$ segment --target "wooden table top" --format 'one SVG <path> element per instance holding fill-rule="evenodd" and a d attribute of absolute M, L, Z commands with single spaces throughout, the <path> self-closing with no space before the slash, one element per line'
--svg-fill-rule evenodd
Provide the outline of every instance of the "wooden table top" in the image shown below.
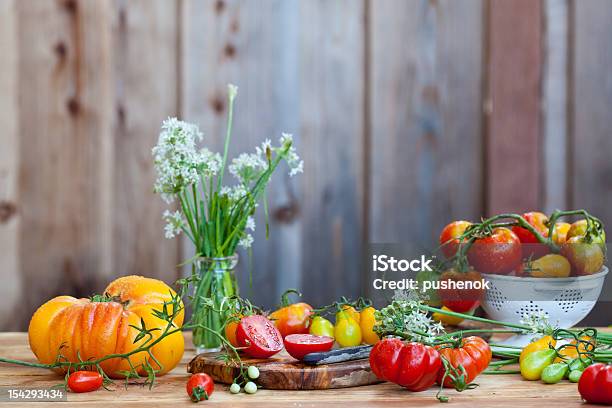
<path fill-rule="evenodd" d="M 230 394 L 226 385 L 216 384 L 211 400 L 201 403 L 207 406 L 245 407 L 279 407 L 283 406 L 298 407 L 349 406 L 353 408 L 365 406 L 378 407 L 432 406 L 441 407 L 435 397 L 437 387 L 418 393 L 412 393 L 394 384 L 383 383 L 369 386 L 321 391 L 286 391 L 260 390 L 254 395 L 241 394 L 236 395 Z M 553 385 L 546 385 L 538 381 L 526 381 L 517 375 L 482 375 L 477 378 L 478 388 L 460 393 L 446 389 L 452 407 L 485 407 L 489 406 L 518 408 L 525 407 L 587 407 L 581 401 L 576 385 L 566 381 Z M 188 377 L 186 365 L 194 355 L 190 333 L 185 333 L 187 348 L 181 364 L 169 374 L 157 379 L 157 385 L 151 390 L 136 384 L 128 386 L 127 391 L 122 384 L 118 384 L 115 391 L 100 390 L 92 393 L 80 394 L 68 393 L 68 402 L 61 403 L 58 407 L 84 406 L 89 407 L 102 407 L 119 406 L 124 407 L 193 406 L 185 393 L 185 383 Z M 0 386 L 31 387 L 47 387 L 60 383 L 61 377 L 49 371 L 0 363 Z M 28 346 L 27 333 L 0 333 L 0 356 L 29 361 L 36 361 Z M 0 403 L 7 406 L 22 406 L 17 403 Z M 36 406 L 42 403 L 30 403 Z"/>

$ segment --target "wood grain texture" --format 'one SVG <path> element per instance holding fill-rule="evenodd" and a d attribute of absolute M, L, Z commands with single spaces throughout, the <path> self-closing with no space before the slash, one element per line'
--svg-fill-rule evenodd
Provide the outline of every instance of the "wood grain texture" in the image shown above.
<path fill-rule="evenodd" d="M 235 109 L 230 158 L 242 152 L 251 152 L 267 138 L 276 143 L 282 132 L 293 133 L 300 149 L 299 119 L 298 56 L 296 49 L 299 31 L 297 1 L 264 1 L 260 2 L 220 1 L 201 2 L 188 0 L 182 4 L 182 116 L 187 120 L 197 123 L 204 133 L 204 144 L 215 151 L 222 152 L 226 128 L 227 100 L 227 83 L 235 83 L 239 88 Z M 255 241 L 252 260 L 253 286 L 249 281 L 249 259 L 246 251 L 240 251 L 241 259 L 237 272 L 242 294 L 267 307 L 272 307 L 279 301 L 281 292 L 288 287 L 301 288 L 301 241 L 300 230 L 301 220 L 296 196 L 299 192 L 300 177 L 291 180 L 285 176 L 285 168 L 281 166 L 269 185 L 270 239 L 266 241 L 264 212 L 261 205 L 256 218 Z M 192 257 L 193 251 L 189 243 L 184 254 L 185 258 Z M 227 174 L 225 182 L 230 184 L 235 181 Z M 266 288 L 257 291 L 252 288 Z"/>
<path fill-rule="evenodd" d="M 162 214 L 166 206 L 158 195 L 153 193 L 153 185 L 155 178 L 151 149 L 157 142 L 161 122 L 168 117 L 177 115 L 178 105 L 178 74 L 177 61 L 179 57 L 178 42 L 177 3 L 163 0 L 118 1 L 113 11 L 114 89 L 116 95 L 112 101 L 114 140 L 113 172 L 110 186 L 112 190 L 112 202 L 108 204 L 113 213 L 112 261 L 112 275 L 140 274 L 165 280 L 171 284 L 178 276 L 179 240 L 168 240 L 164 238 Z"/>
<path fill-rule="evenodd" d="M 476 219 L 481 215 L 482 177 L 481 125 L 482 1 L 468 1 L 412 2 L 384 0 L 372 7 L 370 20 L 371 52 L 369 59 L 371 66 L 370 92 L 371 96 L 371 149 L 370 240 L 374 242 L 398 242 L 410 244 L 418 251 L 432 250 L 438 233 L 445 224 L 454 219 Z"/>
<path fill-rule="evenodd" d="M 317 390 L 332 389 L 361 386 L 374 384 L 382 382 L 372 373 L 367 359 L 356 360 L 333 364 L 312 366 L 301 363 L 290 356 L 284 350 L 267 360 L 243 358 L 243 363 L 249 366 L 256 366 L 261 374 L 257 380 L 257 384 L 266 389 L 285 390 Z M 201 355 L 194 356 L 188 365 L 187 371 L 191 373 L 203 372 L 209 374 L 217 382 L 225 384 L 232 384 L 240 371 L 238 367 L 229 367 L 222 361 L 218 359 L 218 355 Z"/>
<path fill-rule="evenodd" d="M 365 204 L 364 187 L 365 170 L 364 161 L 365 138 L 364 119 L 364 43 L 365 39 L 364 12 L 364 1 L 339 0 L 333 1 L 318 0 L 300 3 L 301 40 L 300 45 L 300 93 L 301 136 L 305 166 L 303 190 L 301 201 L 303 217 L 303 244 L 302 266 L 304 295 L 315 304 L 328 304 L 342 296 L 354 298 L 362 292 L 361 277 L 363 272 L 364 228 L 363 209 Z"/>
<path fill-rule="evenodd" d="M 541 167 L 540 101 L 542 52 L 541 48 L 542 30 L 542 5 L 541 1 L 521 0 L 512 1 L 494 0 L 489 3 L 488 89 L 487 104 L 490 108 L 487 133 L 486 198 L 488 215 L 503 212 L 511 212 L 518 213 L 539 208 L 542 188 Z"/>
<path fill-rule="evenodd" d="M 0 187 L 0 280 L 4 283 L 0 287 L 0 297 L 2 304 L 0 310 L 8 313 L 0 313 L 0 327 L 11 329 L 18 329 L 18 323 L 13 321 L 10 311 L 17 307 L 21 290 L 21 278 L 19 274 L 19 231 L 20 221 L 18 203 L 19 177 L 19 155 L 18 86 L 18 55 L 16 5 L 16 0 L 2 0 L 0 4 L 0 49 L 4 50 L 0 54 L 0 125 L 3 129 L 0 133 Z"/>
<path fill-rule="evenodd" d="M 573 86 L 572 148 L 570 152 L 571 168 L 571 207 L 576 208 L 585 208 L 602 219 L 609 230 L 612 220 L 612 162 L 610 158 L 612 151 L 612 138 L 610 132 L 612 128 L 612 116 L 609 109 L 612 104 L 612 44 L 611 40 L 612 36 L 612 3 L 598 0 L 585 2 L 574 2 L 574 19 Z M 600 302 L 592 312 L 587 322 L 597 321 L 596 317 L 609 320 L 611 302 Z M 608 279 L 604 288 L 605 293 L 612 293 L 612 281 Z"/>
<path fill-rule="evenodd" d="M 31 312 L 45 299 L 65 291 L 78 295 L 90 295 L 99 285 L 99 277 L 104 275 L 107 264 L 111 223 L 106 206 L 105 177 L 112 160 L 109 149 L 110 98 L 109 55 L 110 47 L 109 2 L 17 2 L 19 61 L 19 81 L 20 180 L 19 205 L 21 217 L 19 258 L 21 275 L 26 289 L 22 295 L 21 322 L 27 322 Z"/>
<path fill-rule="evenodd" d="M 225 407 L 247 407 L 260 406 L 273 407 L 290 406 L 313 407 L 339 406 L 362 407 L 404 407 L 408 406 L 439 407 L 440 403 L 434 398 L 439 388 L 433 387 L 423 392 L 412 393 L 395 384 L 383 383 L 369 386 L 328 390 L 302 391 L 281 391 L 260 389 L 255 395 L 229 394 L 227 385 L 215 384 L 215 391 L 207 405 Z M 478 377 L 479 387 L 459 393 L 451 390 L 445 390 L 453 407 L 470 408 L 477 407 L 521 407 L 532 408 L 556 406 L 563 407 L 585 407 L 580 398 L 576 385 L 566 381 L 551 385 L 544 385 L 538 381 L 523 381 L 519 374 L 507 375 L 482 375 Z M 67 407 L 107 407 L 114 404 L 123 407 L 146 407 L 191 406 L 185 391 L 185 383 L 187 379 L 186 366 L 195 355 L 188 332 L 186 338 L 187 349 L 180 365 L 167 375 L 157 379 L 157 384 L 152 390 L 135 384 L 130 385 L 126 388 L 121 384 L 112 392 L 102 390 L 90 393 L 68 395 L 68 401 L 61 404 Z M 59 383 L 62 379 L 55 374 L 44 370 L 0 364 L 0 386 L 29 387 L 48 387 Z M 34 361 L 34 357 L 27 346 L 27 337 L 25 333 L 1 333 L 0 338 L 0 355 Z M 12 404 L 2 403 L 8 407 Z"/>
<path fill-rule="evenodd" d="M 549 213 L 556 209 L 568 209 L 568 149 L 568 126 L 569 100 L 568 96 L 569 74 L 569 59 L 570 17 L 568 0 L 544 0 L 544 19 L 542 75 L 542 155 L 543 185 L 542 210 Z"/>

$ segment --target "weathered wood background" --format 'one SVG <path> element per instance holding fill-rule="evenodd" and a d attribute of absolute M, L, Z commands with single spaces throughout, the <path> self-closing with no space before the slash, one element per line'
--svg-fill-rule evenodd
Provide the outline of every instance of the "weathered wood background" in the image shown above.
<path fill-rule="evenodd" d="M 285 287 L 298 287 L 316 305 L 343 295 L 355 296 L 368 284 L 361 254 L 367 242 L 433 242 L 441 227 L 452 219 L 475 219 L 496 211 L 585 207 L 612 225 L 612 28 L 612 2 L 605 0 L 491 0 L 264 0 L 260 1 L 196 0 L 0 0 L 0 329 L 23 329 L 31 312 L 47 298 L 62 293 L 86 296 L 100 289 L 114 276 L 137 273 L 172 281 L 181 273 L 176 265 L 190 253 L 185 242 L 163 239 L 162 201 L 151 192 L 154 176 L 150 152 L 163 118 L 176 115 L 200 125 L 210 146 L 219 149 L 224 129 L 226 83 L 239 85 L 233 152 L 251 149 L 254 144 L 285 131 L 293 133 L 306 164 L 304 175 L 293 179 L 278 174 L 270 190 L 271 240 L 265 241 L 262 227 L 258 229 L 253 258 L 255 301 L 271 307 Z M 240 271 L 243 293 L 250 295 L 245 256 Z"/>

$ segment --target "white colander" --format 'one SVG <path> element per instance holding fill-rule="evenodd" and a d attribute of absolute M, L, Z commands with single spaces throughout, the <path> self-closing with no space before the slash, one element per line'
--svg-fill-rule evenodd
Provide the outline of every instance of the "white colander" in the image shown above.
<path fill-rule="evenodd" d="M 490 282 L 490 288 L 486 291 L 482 306 L 489 317 L 495 320 L 518 324 L 525 314 L 533 312 L 544 313 L 552 325 L 562 328 L 570 328 L 583 319 L 593 308 L 601 292 L 608 268 L 604 266 L 601 271 L 593 275 L 563 278 L 544 278 L 522 277 L 503 275 L 483 274 L 483 278 Z M 531 341 L 532 335 L 516 335 L 502 342 L 503 344 L 523 347 Z"/>

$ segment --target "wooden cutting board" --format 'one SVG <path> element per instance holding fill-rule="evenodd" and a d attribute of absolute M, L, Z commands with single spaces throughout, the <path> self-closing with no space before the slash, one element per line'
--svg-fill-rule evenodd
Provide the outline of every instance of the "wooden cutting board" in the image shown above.
<path fill-rule="evenodd" d="M 258 385 L 266 389 L 302 390 L 314 390 L 353 387 L 381 383 L 371 371 L 368 359 L 355 360 L 332 364 L 313 366 L 306 365 L 291 357 L 284 350 L 271 358 L 263 360 L 250 358 L 243 356 L 243 362 L 247 365 L 256 365 L 260 372 L 260 376 L 257 380 Z M 210 354 L 201 354 L 194 357 L 188 365 L 188 372 L 193 373 L 203 372 L 209 374 L 217 382 L 231 384 L 238 373 L 238 368 L 226 366 L 224 362 L 216 358 L 219 354 L 214 353 Z"/>

